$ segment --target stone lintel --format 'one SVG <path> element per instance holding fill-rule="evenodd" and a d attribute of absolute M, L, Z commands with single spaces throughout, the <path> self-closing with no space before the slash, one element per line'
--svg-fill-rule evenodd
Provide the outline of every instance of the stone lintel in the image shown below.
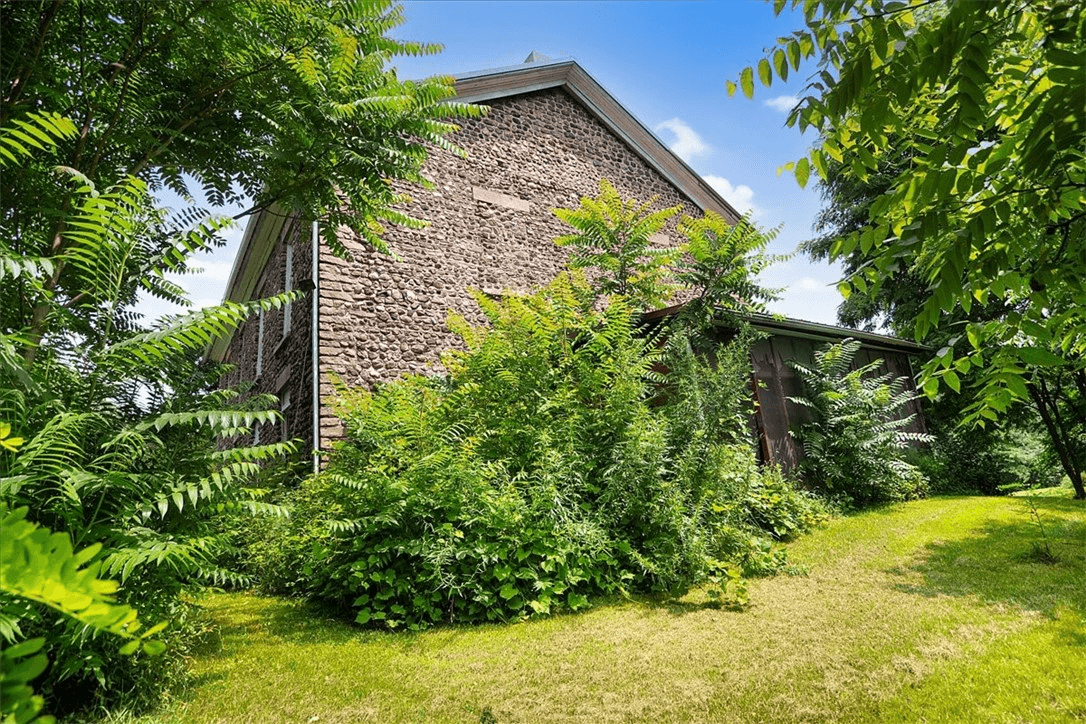
<path fill-rule="evenodd" d="M 525 212 L 530 212 L 530 202 L 519 198 L 481 187 L 473 186 L 472 189 L 473 198 L 478 201 L 482 201 L 503 207 Z"/>

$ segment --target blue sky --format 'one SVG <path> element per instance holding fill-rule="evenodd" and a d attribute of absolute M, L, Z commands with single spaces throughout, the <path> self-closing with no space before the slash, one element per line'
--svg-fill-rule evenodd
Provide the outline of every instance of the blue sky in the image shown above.
<path fill-rule="evenodd" d="M 435 56 L 399 59 L 396 64 L 402 78 L 459 73 L 520 64 L 532 50 L 555 59 L 572 58 L 740 210 L 753 209 L 754 220 L 764 228 L 783 227 L 771 250 L 777 253 L 791 252 L 799 242 L 809 237 L 822 200 L 812 185 L 802 190 L 788 173 L 777 176 L 778 167 L 801 156 L 814 139 L 784 126 L 786 112 L 814 67 L 768 89 L 759 88 L 754 101 L 725 95 L 725 81 L 762 56 L 763 49 L 801 24 L 797 16 L 774 17 L 770 4 L 761 2 L 735 0 L 719 2 L 405 2 L 406 23 L 391 34 L 402 39 L 441 43 L 445 51 Z M 840 297 L 834 286 L 840 271 L 798 256 L 765 272 L 765 284 L 788 289 L 772 310 L 794 317 L 833 324 Z M 200 263 L 206 272 L 181 279 L 198 306 L 221 300 L 242 229 L 230 233 L 228 246 Z M 163 306 L 149 305 L 148 313 L 167 311 Z"/>

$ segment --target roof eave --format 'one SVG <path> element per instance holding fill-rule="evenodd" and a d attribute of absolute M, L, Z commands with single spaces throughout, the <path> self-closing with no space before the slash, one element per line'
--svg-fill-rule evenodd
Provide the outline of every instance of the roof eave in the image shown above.
<path fill-rule="evenodd" d="M 223 300 L 242 303 L 250 301 L 260 276 L 289 217 L 281 208 L 274 205 L 250 216 L 227 285 Z M 234 329 L 229 334 L 216 338 L 209 347 L 206 354 L 207 358 L 220 363 L 224 358 L 234 335 Z"/>
<path fill-rule="evenodd" d="M 827 342 L 849 338 L 857 339 L 870 348 L 915 355 L 923 354 L 932 351 L 927 346 L 897 337 L 832 325 L 767 314 L 747 313 L 739 315 L 755 328 L 769 332 L 782 332 L 792 336 Z M 677 304 L 668 307 L 646 312 L 641 318 L 647 322 L 669 318 L 679 313 L 684 305 Z"/>

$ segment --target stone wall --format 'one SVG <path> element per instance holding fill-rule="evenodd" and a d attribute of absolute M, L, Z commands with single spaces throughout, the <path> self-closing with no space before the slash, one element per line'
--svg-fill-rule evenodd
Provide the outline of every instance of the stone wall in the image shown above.
<path fill-rule="evenodd" d="M 551 89 L 490 101 L 491 111 L 485 118 L 464 120 L 453 141 L 467 152 L 467 159 L 439 150 L 432 151 L 423 173 L 437 184 L 433 190 L 405 189 L 414 199 L 408 210 L 415 217 L 428 220 L 431 226 L 420 230 L 390 228 L 384 237 L 400 259 L 395 260 L 364 247 L 349 233 L 340 233 L 341 241 L 354 253 L 353 261 L 340 260 L 324 250 L 320 257 L 320 351 L 322 399 L 333 392 L 327 373 L 335 373 L 349 385 L 371 385 L 408 372 L 435 372 L 440 353 L 457 342 L 445 326 L 450 309 L 479 324 L 483 317 L 466 290 L 472 286 L 489 293 L 529 291 L 554 279 L 569 255 L 551 241 L 570 230 L 551 213 L 554 208 L 576 206 L 582 196 L 598 194 L 598 180 L 608 178 L 623 197 L 647 201 L 657 196 L 656 209 L 680 204 L 689 215 L 699 210 L 562 89 Z M 331 411 L 322 406 L 321 442 L 342 438 L 342 427 Z M 674 217 L 659 244 L 679 243 Z"/>
<path fill-rule="evenodd" d="M 283 411 L 283 423 L 261 426 L 258 442 L 264 444 L 293 439 L 301 439 L 300 452 L 306 455 L 312 448 L 312 372 L 310 336 L 312 293 L 308 292 L 289 306 L 290 328 L 284 335 L 284 317 L 289 311 L 285 308 L 273 309 L 263 313 L 263 338 L 260 344 L 260 317 L 254 314 L 235 334 L 223 360 L 237 368 L 223 380 L 222 386 L 242 386 L 246 398 L 263 393 L 273 394 L 289 404 Z M 254 300 L 284 292 L 286 285 L 287 248 L 291 247 L 291 287 L 298 291 L 311 277 L 311 258 L 310 225 L 291 218 L 286 223 L 254 289 Z M 231 444 L 253 444 L 254 434 L 237 437 Z M 258 348 L 261 368 L 257 375 Z"/>

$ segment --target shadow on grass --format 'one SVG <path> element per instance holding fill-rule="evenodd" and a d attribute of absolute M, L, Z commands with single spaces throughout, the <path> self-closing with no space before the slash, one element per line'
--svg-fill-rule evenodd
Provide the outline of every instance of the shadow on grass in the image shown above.
<path fill-rule="evenodd" d="M 292 643 L 345 643 L 373 633 L 364 631 L 333 614 L 329 608 L 299 599 L 284 599 L 248 594 L 217 599 L 212 605 L 211 614 L 218 624 L 214 634 L 206 637 L 193 653 L 201 658 L 230 658 L 236 655 L 232 649 L 240 642 L 248 645 L 269 639 L 276 639 Z"/>
<path fill-rule="evenodd" d="M 1039 612 L 1054 619 L 1068 608 L 1076 618 L 1086 615 L 1086 504 L 1068 499 L 1043 498 L 1034 500 L 1042 525 L 1030 518 L 1028 505 L 1024 500 L 1021 519 L 1011 521 L 992 521 L 966 538 L 949 542 L 935 541 L 925 546 L 919 562 L 907 568 L 894 568 L 889 571 L 903 576 L 918 573 L 923 577 L 923 584 L 901 582 L 893 587 L 898 590 L 923 595 L 976 596 L 989 603 L 1011 605 Z M 1054 562 L 1041 562 L 1046 557 L 1037 553 L 1049 549 L 1054 557 Z"/>
<path fill-rule="evenodd" d="M 420 633 L 408 630 L 388 631 L 361 628 L 349 620 L 346 614 L 325 605 L 300 599 L 285 599 L 252 594 L 219 599 L 212 606 L 211 612 L 219 627 L 203 640 L 193 653 L 202 659 L 228 659 L 236 657 L 238 648 L 277 642 L 299 645 L 379 642 L 382 648 L 394 648 L 406 653 L 421 645 L 423 636 L 428 639 L 425 645 L 429 648 L 435 646 L 434 637 L 439 637 L 442 646 L 455 646 L 463 636 L 480 634 L 490 629 L 505 629 L 511 624 L 544 625 L 557 619 L 577 619 L 611 607 L 634 606 L 647 611 L 656 610 L 679 616 L 708 609 L 729 611 L 736 609 L 712 600 L 698 601 L 663 595 L 638 595 L 627 598 L 618 597 L 595 600 L 589 609 L 575 612 L 563 611 L 548 616 L 515 621 L 469 624 L 441 624 Z"/>

